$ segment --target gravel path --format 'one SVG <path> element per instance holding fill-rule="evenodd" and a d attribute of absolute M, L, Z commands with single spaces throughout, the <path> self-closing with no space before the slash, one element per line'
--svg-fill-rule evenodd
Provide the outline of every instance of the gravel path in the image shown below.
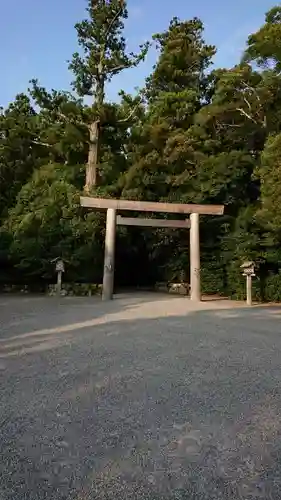
<path fill-rule="evenodd" d="M 74 299 L 0 297 L 0 457 L 0 500 L 67 500 L 156 500 L 281 499 L 281 308 L 267 307 L 247 308 L 242 304 L 223 301 L 203 303 L 195 308 L 187 299 L 156 295 L 121 296 L 112 303 L 103 303 L 96 299 Z"/>

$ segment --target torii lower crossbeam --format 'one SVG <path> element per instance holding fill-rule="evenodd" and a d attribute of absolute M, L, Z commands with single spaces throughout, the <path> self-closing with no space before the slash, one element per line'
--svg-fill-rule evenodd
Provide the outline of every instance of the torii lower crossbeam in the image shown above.
<path fill-rule="evenodd" d="M 170 220 L 164 219 L 142 218 L 127 218 L 119 216 L 117 218 L 117 226 L 128 226 L 156 228 L 185 229 L 190 229 L 190 220 Z"/>

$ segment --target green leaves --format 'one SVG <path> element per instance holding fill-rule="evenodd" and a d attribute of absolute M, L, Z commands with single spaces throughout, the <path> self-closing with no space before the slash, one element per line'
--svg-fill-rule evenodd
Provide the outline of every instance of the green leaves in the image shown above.
<path fill-rule="evenodd" d="M 35 145 L 35 141 L 38 133 L 38 126 L 36 113 L 32 106 L 29 98 L 23 94 L 19 94 L 14 101 L 0 116 L 0 219 L 6 216 L 7 210 L 11 207 L 20 188 L 27 180 L 40 161 L 37 155 L 38 149 Z"/>
<path fill-rule="evenodd" d="M 132 148 L 130 158 L 132 165 L 124 179 L 124 196 L 136 196 L 136 188 L 142 191 L 137 195 L 138 198 L 161 199 L 171 198 L 180 200 L 190 195 L 190 201 L 198 197 L 193 188 L 194 179 L 197 175 L 197 167 L 201 152 L 197 147 L 197 139 L 191 132 L 195 115 L 202 105 L 202 100 L 207 84 L 207 71 L 215 51 L 214 47 L 206 45 L 203 38 L 203 23 L 196 18 L 190 21 L 182 22 L 176 18 L 171 21 L 169 28 L 166 32 L 155 35 L 154 39 L 160 52 L 159 58 L 152 74 L 147 80 L 144 95 L 148 104 L 143 126 L 136 130 L 136 138 L 134 128 L 131 136 L 135 142 Z"/>
<path fill-rule="evenodd" d="M 280 74 L 281 68 L 281 6 L 276 6 L 266 14 L 265 23 L 257 32 L 248 38 L 248 46 L 245 52 L 244 59 L 247 61 L 252 62 L 263 68 L 271 68 Z"/>
<path fill-rule="evenodd" d="M 146 93 L 148 99 L 153 100 L 158 97 L 160 93 L 173 92 L 177 93 L 188 89 L 196 90 L 199 100 L 202 96 L 207 79 L 205 72 L 210 65 L 216 50 L 214 46 L 206 45 L 202 37 L 204 29 L 202 22 L 196 18 L 182 23 L 178 18 L 174 18 L 171 22 L 169 28 L 166 32 L 154 35 L 153 37 L 160 52 L 160 56 L 153 73 L 147 80 Z"/>
<path fill-rule="evenodd" d="M 257 173 L 259 176 L 261 184 L 261 208 L 258 214 L 266 229 L 273 232 L 281 243 L 281 207 L 280 209 L 281 191 L 281 134 L 276 134 L 268 139 L 261 158 L 261 165 Z"/>
<path fill-rule="evenodd" d="M 10 213 L 5 225 L 7 231 L 13 235 L 13 242 L 10 248 L 11 258 L 15 265 L 27 276 L 50 279 L 53 273 L 52 259 L 59 256 L 67 260 L 70 273 L 84 262 L 85 255 L 89 256 L 89 248 L 93 252 L 96 244 L 98 248 L 96 259 L 102 253 L 98 235 L 96 243 L 93 237 L 99 228 L 99 219 L 95 229 L 92 216 L 88 215 L 84 217 L 80 204 L 80 194 L 70 182 L 69 174 L 66 167 L 48 164 L 35 172 L 30 182 L 25 185 L 19 193 L 16 205 Z"/>
<path fill-rule="evenodd" d="M 281 10 L 279 6 L 267 13 L 265 25 L 249 38 L 243 61 L 232 68 L 211 70 L 215 47 L 204 42 L 204 24 L 197 18 L 181 21 L 174 17 L 166 31 L 153 36 L 158 52 L 158 59 L 143 89 L 134 96 L 121 91 L 119 103 L 106 103 L 106 85 L 122 70 L 134 67 L 145 58 L 149 44 L 141 46 L 138 54 L 128 54 L 123 30 L 128 14 L 125 0 L 88 0 L 87 18 L 76 26 L 79 46 L 69 66 L 75 77 L 74 86 L 75 94 L 58 90 L 47 91 L 37 80 L 32 80 L 28 95 L 20 94 L 0 116 L 0 263 L 8 272 L 1 271 L 0 278 L 33 281 L 49 281 L 55 278 L 51 260 L 61 255 L 68 261 L 65 279 L 102 282 L 104 231 L 104 213 L 86 213 L 80 207 L 79 198 L 86 180 L 88 191 L 98 196 L 160 201 L 202 203 L 223 203 L 226 208 L 225 216 L 219 219 L 201 217 L 202 278 L 206 291 L 242 296 L 245 286 L 240 270 L 241 260 L 252 259 L 261 263 L 263 277 L 269 282 L 268 295 L 277 297 L 275 288 L 280 281 L 281 201 L 281 30 Z M 122 229 L 118 234 L 117 255 L 118 266 L 117 282 L 124 284 L 151 284 L 157 280 L 179 279 L 188 269 L 188 236 L 182 231 L 146 231 Z M 82 99 L 91 95 L 92 101 L 89 106 Z"/>
<path fill-rule="evenodd" d="M 105 96 L 105 84 L 121 71 L 138 65 L 145 57 L 149 47 L 149 43 L 141 44 L 139 54 L 130 53 L 126 54 L 126 42 L 123 35 L 124 21 L 129 17 L 125 0 L 110 0 L 106 2 L 103 0 L 89 0 L 87 10 L 88 14 L 88 18 L 79 23 L 75 26 L 81 51 L 74 54 L 69 67 L 75 75 L 74 87 L 80 96 L 89 95 L 94 96 L 95 101 L 98 106 L 102 106 Z"/>

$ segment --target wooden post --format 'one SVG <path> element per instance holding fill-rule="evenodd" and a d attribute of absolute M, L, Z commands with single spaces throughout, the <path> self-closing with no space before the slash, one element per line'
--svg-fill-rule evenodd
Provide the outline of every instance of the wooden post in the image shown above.
<path fill-rule="evenodd" d="M 57 274 L 57 295 L 59 296 L 61 295 L 62 283 L 62 272 L 60 269 Z"/>
<path fill-rule="evenodd" d="M 252 275 L 247 275 L 247 304 L 248 306 L 252 306 Z"/>
<path fill-rule="evenodd" d="M 200 272 L 200 246 L 199 223 L 199 213 L 192 213 L 190 216 L 191 227 L 190 232 L 190 279 L 191 293 L 190 297 L 192 301 L 197 302 L 201 302 L 201 295 Z"/>
<path fill-rule="evenodd" d="M 113 300 L 114 278 L 115 243 L 116 235 L 116 210 L 111 208 L 110 207 L 107 211 L 106 233 L 105 244 L 104 272 L 103 279 L 103 289 L 102 298 L 104 301 Z"/>

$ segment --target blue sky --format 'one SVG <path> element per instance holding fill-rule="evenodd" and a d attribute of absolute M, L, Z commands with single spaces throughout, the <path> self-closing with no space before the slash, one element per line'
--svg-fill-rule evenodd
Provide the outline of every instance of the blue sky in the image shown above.
<path fill-rule="evenodd" d="M 67 67 L 67 62 L 77 47 L 74 23 L 84 18 L 87 0 L 0 0 L 0 56 L 2 68 L 0 82 L 0 106 L 6 106 L 18 92 L 25 91 L 31 78 L 38 78 L 41 84 L 48 88 L 69 89 L 72 76 Z M 257 30 L 264 21 L 264 13 L 279 2 L 274 0 L 129 0 L 129 19 L 126 25 L 126 34 L 129 49 L 136 49 L 139 43 L 150 38 L 152 34 L 166 29 L 172 17 L 177 16 L 184 20 L 196 16 L 202 19 L 206 28 L 205 39 L 218 47 L 218 52 L 215 62 L 217 66 L 229 67 L 238 62 L 248 35 Z M 150 72 L 155 60 L 155 52 L 151 51 L 145 63 L 133 70 L 127 71 L 114 79 L 108 91 L 110 99 L 116 98 L 120 87 L 129 92 L 142 85 L 145 78 Z"/>

